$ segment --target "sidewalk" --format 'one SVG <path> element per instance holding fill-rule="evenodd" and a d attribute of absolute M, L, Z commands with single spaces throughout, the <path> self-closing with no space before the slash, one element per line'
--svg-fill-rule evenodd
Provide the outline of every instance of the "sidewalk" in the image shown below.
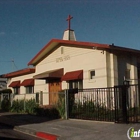
<path fill-rule="evenodd" d="M 89 121 L 77 120 L 53 120 L 49 121 L 49 120 L 43 117 L 32 116 L 23 114 L 4 113 L 0 113 L 0 123 L 5 123 L 11 126 L 16 130 L 33 135 L 40 136 L 42 136 L 47 139 L 52 140 L 57 140 L 55 139 L 64 140 L 92 140 L 90 139 L 99 140 L 124 140 L 128 140 L 127 135 L 127 131 L 130 127 L 134 127 L 135 131 L 140 129 L 140 124 L 119 124 L 100 122 Z M 138 139 L 140 138 L 135 138 Z"/>

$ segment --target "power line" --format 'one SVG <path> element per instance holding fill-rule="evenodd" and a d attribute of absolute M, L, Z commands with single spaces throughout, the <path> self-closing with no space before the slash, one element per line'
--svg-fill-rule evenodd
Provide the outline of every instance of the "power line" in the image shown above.
<path fill-rule="evenodd" d="M 18 69 L 14 61 L 15 60 L 10 61 L 12 62 L 14 68 L 16 68 L 16 71 Z"/>
<path fill-rule="evenodd" d="M 15 63 L 14 59 L 11 60 L 7 61 L 9 60 L 4 61 L 0 60 L 0 62 L 5 63 L 12 63 L 12 70 L 18 70 L 18 69 Z"/>

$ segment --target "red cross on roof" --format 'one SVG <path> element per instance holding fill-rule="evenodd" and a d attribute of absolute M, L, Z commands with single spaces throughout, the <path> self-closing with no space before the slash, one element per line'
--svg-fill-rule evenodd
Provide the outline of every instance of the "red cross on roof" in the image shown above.
<path fill-rule="evenodd" d="M 68 21 L 68 28 L 70 31 L 70 21 L 73 17 L 70 15 L 69 15 L 66 21 Z"/>

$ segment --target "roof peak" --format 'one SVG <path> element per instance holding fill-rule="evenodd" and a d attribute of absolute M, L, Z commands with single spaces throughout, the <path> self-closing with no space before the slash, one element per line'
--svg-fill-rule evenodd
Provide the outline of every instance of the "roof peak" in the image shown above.
<path fill-rule="evenodd" d="M 76 41 L 76 39 L 75 35 L 74 30 L 69 29 L 64 31 L 63 40 L 69 40 Z"/>

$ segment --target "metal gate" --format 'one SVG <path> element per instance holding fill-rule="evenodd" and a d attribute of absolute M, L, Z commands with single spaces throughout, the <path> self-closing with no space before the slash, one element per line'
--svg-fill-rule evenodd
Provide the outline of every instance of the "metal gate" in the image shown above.
<path fill-rule="evenodd" d="M 11 94 L 9 93 L 1 93 L 0 95 L 0 99 L 1 103 L 4 99 L 10 100 L 11 98 Z"/>
<path fill-rule="evenodd" d="M 140 106 L 139 85 L 123 85 L 121 86 L 117 86 L 109 88 L 100 88 L 86 89 L 68 90 L 68 102 L 69 114 L 69 118 L 82 119 L 88 120 L 105 121 L 120 123 L 135 123 L 140 122 Z"/>
<path fill-rule="evenodd" d="M 77 92 L 69 92 L 69 117 L 72 118 L 89 120 L 104 121 L 109 121 L 114 122 L 115 120 L 115 114 L 114 97 L 114 88 L 96 88 L 92 89 L 78 89 Z"/>
<path fill-rule="evenodd" d="M 4 100 L 10 100 L 11 103 L 12 95 L 11 93 L 1 93 L 0 96 L 0 107 L 1 109 L 1 105 L 3 101 Z"/>
<path fill-rule="evenodd" d="M 122 85 L 124 86 L 120 86 L 114 87 L 115 91 L 115 99 L 114 97 L 115 101 L 115 122 L 122 123 L 139 123 L 140 121 L 140 94 L 139 89 L 140 85 Z"/>

